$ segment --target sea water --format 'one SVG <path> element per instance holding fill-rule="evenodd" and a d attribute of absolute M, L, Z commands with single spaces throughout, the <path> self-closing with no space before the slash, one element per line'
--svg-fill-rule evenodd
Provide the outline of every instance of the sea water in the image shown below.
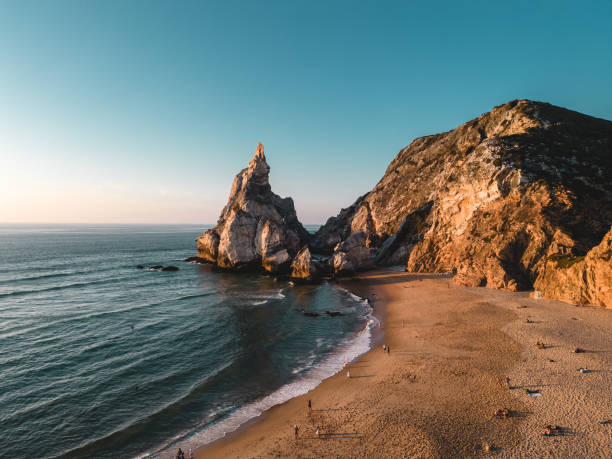
<path fill-rule="evenodd" d="M 206 226 L 1 225 L 0 236 L 0 451 L 19 457 L 135 457 L 164 455 L 177 445 L 199 446 L 221 437 L 270 407 L 311 389 L 341 368 L 345 358 L 350 360 L 369 349 L 372 318 L 369 303 L 330 283 L 300 285 L 260 275 L 217 272 L 210 266 L 185 263 L 183 259 L 195 254 L 195 239 Z M 165 272 L 136 269 L 136 265 L 178 265 L 179 271 Z M 342 312 L 340 316 L 325 315 L 325 310 Z M 304 316 L 304 312 L 320 312 L 318 317 Z"/>

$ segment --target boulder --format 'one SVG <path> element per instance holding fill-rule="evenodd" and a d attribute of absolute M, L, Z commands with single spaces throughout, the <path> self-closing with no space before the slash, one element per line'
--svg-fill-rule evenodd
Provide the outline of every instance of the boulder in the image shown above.
<path fill-rule="evenodd" d="M 234 179 L 227 204 L 222 211 L 216 226 L 210 229 L 198 237 L 197 242 L 198 256 L 226 269 L 239 270 L 263 270 L 274 273 L 288 271 L 292 259 L 301 247 L 309 241 L 309 235 L 299 221 L 291 198 L 281 198 L 272 192 L 269 182 L 269 174 L 270 168 L 266 161 L 263 146 L 259 143 L 254 155 L 247 168 L 243 169 Z"/>
<path fill-rule="evenodd" d="M 313 257 L 308 247 L 304 246 L 298 253 L 291 264 L 291 277 L 298 279 L 310 281 L 319 279 L 327 272 L 323 264 Z"/>
<path fill-rule="evenodd" d="M 576 304 L 589 304 L 612 308 L 612 229 L 605 235 L 600 244 L 594 247 L 584 256 L 574 256 L 561 253 L 549 257 L 542 272 L 535 282 L 534 286 L 542 297 L 559 299 Z"/>
<path fill-rule="evenodd" d="M 334 252 L 330 260 L 330 264 L 336 274 L 346 273 L 350 273 L 370 268 L 374 266 L 374 255 L 371 249 L 367 248 L 368 237 L 365 231 L 358 231 L 353 233 L 342 242 L 336 245 Z"/>

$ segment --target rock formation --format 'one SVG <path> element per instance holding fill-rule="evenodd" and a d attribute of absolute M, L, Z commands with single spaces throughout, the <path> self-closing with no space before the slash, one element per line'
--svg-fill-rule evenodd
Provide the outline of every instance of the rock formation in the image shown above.
<path fill-rule="evenodd" d="M 325 275 L 327 270 L 325 265 L 313 257 L 308 247 L 306 246 L 300 250 L 294 259 L 291 265 L 291 277 L 297 279 L 308 281 L 314 281 Z"/>
<path fill-rule="evenodd" d="M 542 273 L 536 280 L 534 287 L 546 297 L 560 299 L 577 304 L 590 304 L 594 305 L 612 307 L 612 227 L 600 244 L 591 249 L 585 256 L 574 257 L 557 253 L 549 256 Z"/>
<path fill-rule="evenodd" d="M 312 244 L 313 250 L 331 254 L 334 269 L 359 269 L 371 265 L 371 254 L 379 264 L 404 264 L 410 272 L 454 272 L 457 284 L 515 290 L 536 287 L 547 297 L 612 306 L 609 287 L 611 283 L 609 266 L 610 228 L 612 220 L 612 123 L 544 103 L 522 100 L 509 102 L 449 132 L 418 138 L 398 154 L 374 189 L 332 218 L 317 232 Z M 360 254 L 347 263 L 345 242 Z"/>
<path fill-rule="evenodd" d="M 242 170 L 234 179 L 228 201 L 221 213 L 216 226 L 202 234 L 197 240 L 198 257 L 208 260 L 223 268 L 240 270 L 262 268 L 269 272 L 280 272 L 288 270 L 292 259 L 308 241 L 309 235 L 298 220 L 292 198 L 281 198 L 272 192 L 269 182 L 269 167 L 265 158 L 263 146 L 259 143 L 255 153 L 247 168 Z"/>
<path fill-rule="evenodd" d="M 336 245 L 333 255 L 329 261 L 335 273 L 352 273 L 359 270 L 373 267 L 374 263 L 374 256 L 371 249 L 367 247 L 367 234 L 363 231 L 358 231 L 351 234 L 343 241 Z"/>

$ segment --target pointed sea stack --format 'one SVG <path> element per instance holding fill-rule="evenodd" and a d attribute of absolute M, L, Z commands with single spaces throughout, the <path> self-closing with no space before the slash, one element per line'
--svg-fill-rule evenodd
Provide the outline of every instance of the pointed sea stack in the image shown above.
<path fill-rule="evenodd" d="M 263 145 L 259 143 L 252 159 L 247 167 L 237 174 L 234 180 L 228 201 L 221 213 L 216 226 L 202 234 L 197 240 L 198 256 L 218 265 L 222 268 L 237 270 L 258 270 L 262 268 L 269 272 L 280 272 L 287 271 L 293 258 L 301 248 L 308 242 L 309 236 L 297 217 L 293 201 L 290 197 L 282 198 L 272 192 L 269 182 L 269 174 L 270 168 L 266 161 Z"/>

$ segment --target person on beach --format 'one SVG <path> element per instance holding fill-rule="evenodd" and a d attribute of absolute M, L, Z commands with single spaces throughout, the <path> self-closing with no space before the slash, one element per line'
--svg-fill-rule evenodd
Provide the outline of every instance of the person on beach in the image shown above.
<path fill-rule="evenodd" d="M 351 378 L 350 368 L 347 372 L 347 378 Z"/>
<path fill-rule="evenodd" d="M 316 434 L 317 438 L 320 438 L 320 435 L 321 431 L 319 426 L 317 426 L 315 434 Z"/>
<path fill-rule="evenodd" d="M 185 459 L 184 454 L 181 448 L 179 448 L 176 455 L 176 459 Z"/>
<path fill-rule="evenodd" d="M 387 350 L 387 354 L 390 355 L 390 349 L 389 345 L 387 345 L 386 350 Z"/>
<path fill-rule="evenodd" d="M 295 440 L 298 440 L 299 434 L 299 428 L 297 424 L 296 424 L 294 428 L 295 438 Z"/>
<path fill-rule="evenodd" d="M 189 449 L 189 459 L 194 459 L 193 450 L 193 449 L 191 446 Z"/>
<path fill-rule="evenodd" d="M 312 413 L 312 403 L 310 399 L 308 401 L 308 414 L 311 415 Z"/>

